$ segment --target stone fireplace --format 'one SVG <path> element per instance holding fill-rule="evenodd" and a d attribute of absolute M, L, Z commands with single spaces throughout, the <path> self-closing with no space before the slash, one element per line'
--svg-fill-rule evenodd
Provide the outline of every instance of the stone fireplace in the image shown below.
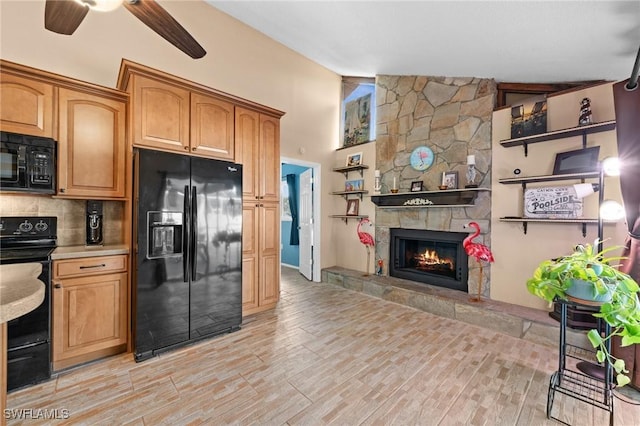
<path fill-rule="evenodd" d="M 468 292 L 468 262 L 467 255 L 461 243 L 468 234 L 462 233 L 395 228 L 390 228 L 390 252 L 389 275 L 396 277 L 452 289 Z"/>
<path fill-rule="evenodd" d="M 491 188 L 491 123 L 496 93 L 496 86 L 494 80 L 474 78 L 456 78 L 417 76 L 376 76 L 377 133 L 376 142 L 376 169 L 380 170 L 382 185 L 381 194 L 388 194 L 395 180 L 400 193 L 409 192 L 413 181 L 422 181 L 425 191 L 438 191 L 443 172 L 458 171 L 459 188 L 463 188 L 466 183 L 467 155 L 475 155 L 477 173 L 476 182 L 483 188 Z M 414 206 L 410 207 L 376 207 L 375 223 L 376 227 L 376 259 L 382 260 L 384 265 L 383 275 L 391 275 L 392 261 L 390 254 L 392 247 L 391 229 L 435 231 L 452 233 L 464 238 L 469 232 L 462 226 L 471 221 L 478 222 L 482 234 L 475 240 L 490 246 L 491 192 L 479 192 L 471 207 Z M 456 289 L 474 294 L 478 292 L 479 266 L 476 261 L 466 258 L 457 260 L 456 268 L 466 261 L 467 279 L 465 284 L 456 284 Z M 427 146 L 433 151 L 435 158 L 431 167 L 424 171 L 414 170 L 410 164 L 410 154 L 417 146 Z M 485 268 L 482 275 L 481 292 L 484 297 L 490 297 L 490 268 Z M 403 278 L 425 283 L 414 275 Z"/>

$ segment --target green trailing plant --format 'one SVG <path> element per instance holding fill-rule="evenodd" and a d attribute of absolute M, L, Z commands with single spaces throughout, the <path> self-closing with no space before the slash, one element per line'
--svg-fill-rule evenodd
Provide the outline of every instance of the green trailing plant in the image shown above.
<path fill-rule="evenodd" d="M 610 334 L 603 336 L 597 329 L 590 330 L 587 334 L 587 338 L 596 351 L 596 358 L 601 363 L 607 362 L 615 370 L 617 386 L 623 386 L 630 382 L 625 365 L 624 360 L 615 358 L 607 349 L 607 342 L 614 336 L 621 337 L 621 347 L 640 343 L 640 303 L 638 298 L 639 286 L 629 275 L 618 270 L 611 262 L 623 259 L 622 257 L 604 257 L 607 253 L 622 248 L 618 246 L 608 248 L 598 252 L 593 248 L 598 246 L 597 241 L 593 244 L 577 245 L 571 254 L 555 259 L 542 261 L 533 273 L 533 277 L 527 280 L 527 287 L 529 292 L 549 302 L 559 299 L 567 300 L 567 291 L 576 279 L 586 281 L 592 284 L 594 296 L 610 293 L 610 300 L 601 304 L 598 312 L 593 314 L 594 317 L 600 318 L 611 326 Z"/>

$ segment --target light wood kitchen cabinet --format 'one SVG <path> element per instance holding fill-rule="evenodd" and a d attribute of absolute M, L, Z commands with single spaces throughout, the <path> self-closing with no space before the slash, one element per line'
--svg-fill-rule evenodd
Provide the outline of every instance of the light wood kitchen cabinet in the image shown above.
<path fill-rule="evenodd" d="M 152 77 L 134 73 L 127 78 L 126 88 L 132 95 L 133 144 L 137 146 L 184 153 L 188 152 L 195 155 L 231 161 L 235 160 L 234 137 L 234 104 L 230 101 L 190 85 L 174 77 L 158 73 Z"/>
<path fill-rule="evenodd" d="M 279 299 L 280 265 L 280 217 L 279 194 L 280 175 L 279 158 L 279 119 L 244 108 L 236 108 L 236 142 L 237 156 L 243 164 L 243 315 L 248 315 L 274 307 Z"/>
<path fill-rule="evenodd" d="M 131 81 L 133 132 L 133 144 L 137 146 L 181 152 L 189 151 L 189 142 L 190 92 L 181 87 L 143 76 L 135 75 Z"/>
<path fill-rule="evenodd" d="M 7 73 L 4 68 L 0 74 L 0 129 L 4 131 L 43 137 L 54 138 L 54 86 L 48 83 Z"/>
<path fill-rule="evenodd" d="M 127 332 L 129 320 L 128 307 L 128 298 L 129 290 L 127 269 L 128 255 L 116 255 L 53 261 L 52 331 L 52 353 L 53 369 L 58 370 L 113 354 L 126 351 L 127 347 Z"/>
<path fill-rule="evenodd" d="M 125 197 L 126 169 L 126 101 L 104 97 L 79 91 L 62 88 L 59 91 L 58 185 L 58 196 L 64 197 L 108 199 Z"/>

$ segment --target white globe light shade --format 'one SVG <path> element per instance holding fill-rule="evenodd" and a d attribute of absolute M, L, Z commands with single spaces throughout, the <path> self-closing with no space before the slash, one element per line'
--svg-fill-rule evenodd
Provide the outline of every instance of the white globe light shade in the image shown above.
<path fill-rule="evenodd" d="M 118 8 L 123 2 L 123 0 L 74 0 L 83 5 L 87 5 L 93 10 L 103 12 L 109 12 L 114 10 Z"/>
<path fill-rule="evenodd" d="M 608 176 L 620 176 L 620 165 L 621 167 L 620 161 L 618 157 L 607 157 L 602 161 L 602 165 L 604 173 Z"/>
<path fill-rule="evenodd" d="M 623 206 L 619 203 L 615 201 L 611 200 L 604 200 L 600 207 L 600 214 L 603 220 L 612 221 L 620 220 L 625 217 L 625 212 Z"/>

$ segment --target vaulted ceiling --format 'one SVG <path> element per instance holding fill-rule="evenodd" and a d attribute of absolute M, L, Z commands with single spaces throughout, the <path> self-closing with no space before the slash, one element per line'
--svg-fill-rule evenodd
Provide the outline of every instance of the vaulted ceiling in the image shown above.
<path fill-rule="evenodd" d="M 373 76 L 377 74 L 412 75 L 468 76 L 494 78 L 498 81 L 545 83 L 550 82 L 594 80 L 620 80 L 629 78 L 640 43 L 640 1 L 344 1 L 231 1 L 205 0 L 210 4 L 312 60 L 341 75 L 356 76 Z"/>

